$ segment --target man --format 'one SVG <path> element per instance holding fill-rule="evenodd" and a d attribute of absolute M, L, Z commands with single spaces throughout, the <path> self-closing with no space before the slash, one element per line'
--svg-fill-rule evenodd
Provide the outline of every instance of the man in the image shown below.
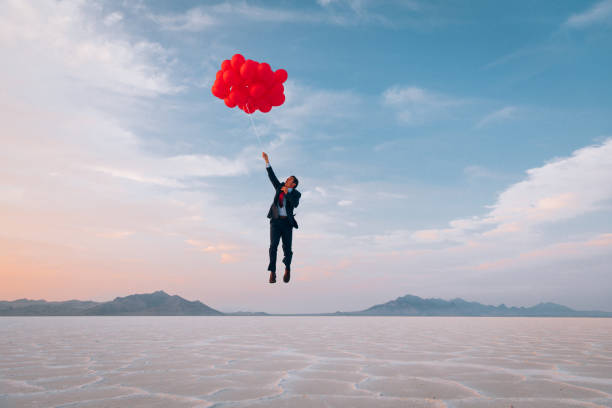
<path fill-rule="evenodd" d="M 296 188 L 299 182 L 295 176 L 288 177 L 284 183 L 280 182 L 275 175 L 270 165 L 267 153 L 263 152 L 262 155 L 266 163 L 266 167 L 268 174 L 270 180 L 275 189 L 275 194 L 274 199 L 267 216 L 270 220 L 270 243 L 269 254 L 270 262 L 268 268 L 270 272 L 269 283 L 276 283 L 276 266 L 277 250 L 280 239 L 282 238 L 282 246 L 284 257 L 282 262 L 285 264 L 285 273 L 283 277 L 283 282 L 288 283 L 290 279 L 290 266 L 293 252 L 291 248 L 292 242 L 292 228 L 299 228 L 294 216 L 293 209 L 299 205 L 299 201 L 301 194 Z"/>

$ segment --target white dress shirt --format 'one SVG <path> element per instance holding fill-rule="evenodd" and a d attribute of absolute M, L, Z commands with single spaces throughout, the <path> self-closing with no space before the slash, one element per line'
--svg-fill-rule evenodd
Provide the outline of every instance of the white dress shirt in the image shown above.
<path fill-rule="evenodd" d="M 277 207 L 279 215 L 280 216 L 287 216 L 286 207 L 286 196 L 284 196 L 283 199 L 283 205 L 281 208 L 278 204 Z M 266 168 L 271 167 L 269 163 L 266 163 Z M 294 189 L 292 188 L 288 188 L 288 192 L 290 192 Z"/>

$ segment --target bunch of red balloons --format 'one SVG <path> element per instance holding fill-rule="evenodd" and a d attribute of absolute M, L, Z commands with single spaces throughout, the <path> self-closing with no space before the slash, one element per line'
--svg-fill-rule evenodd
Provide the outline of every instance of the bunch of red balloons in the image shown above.
<path fill-rule="evenodd" d="M 224 100 L 225 104 L 230 108 L 238 107 L 248 114 L 252 114 L 257 110 L 267 114 L 273 107 L 282 105 L 285 101 L 284 88 L 283 83 L 287 80 L 288 74 L 283 68 L 273 71 L 268 63 L 259 63 L 253 60 L 247 60 L 240 54 L 235 54 L 231 60 L 224 60 L 216 75 L 216 79 L 212 88 L 212 95 Z"/>

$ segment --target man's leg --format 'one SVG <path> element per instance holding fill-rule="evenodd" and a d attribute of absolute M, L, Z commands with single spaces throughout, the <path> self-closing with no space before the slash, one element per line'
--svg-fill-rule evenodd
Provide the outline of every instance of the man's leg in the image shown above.
<path fill-rule="evenodd" d="M 278 224 L 278 220 L 274 219 L 270 219 L 270 239 L 269 256 L 270 262 L 268 268 L 269 271 L 274 272 L 276 271 L 277 249 L 281 236 L 281 230 Z"/>
<path fill-rule="evenodd" d="M 284 257 L 283 262 L 286 266 L 287 269 L 290 269 L 290 266 L 292 258 L 292 232 L 293 228 L 288 221 L 284 218 L 282 228 L 282 245 Z"/>

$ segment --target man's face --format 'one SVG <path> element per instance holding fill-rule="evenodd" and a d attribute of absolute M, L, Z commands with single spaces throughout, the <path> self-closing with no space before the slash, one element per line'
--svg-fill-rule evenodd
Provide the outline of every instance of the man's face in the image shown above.
<path fill-rule="evenodd" d="M 294 188 L 295 186 L 295 181 L 293 177 L 292 176 L 288 178 L 287 178 L 285 182 L 285 186 L 288 188 Z"/>

